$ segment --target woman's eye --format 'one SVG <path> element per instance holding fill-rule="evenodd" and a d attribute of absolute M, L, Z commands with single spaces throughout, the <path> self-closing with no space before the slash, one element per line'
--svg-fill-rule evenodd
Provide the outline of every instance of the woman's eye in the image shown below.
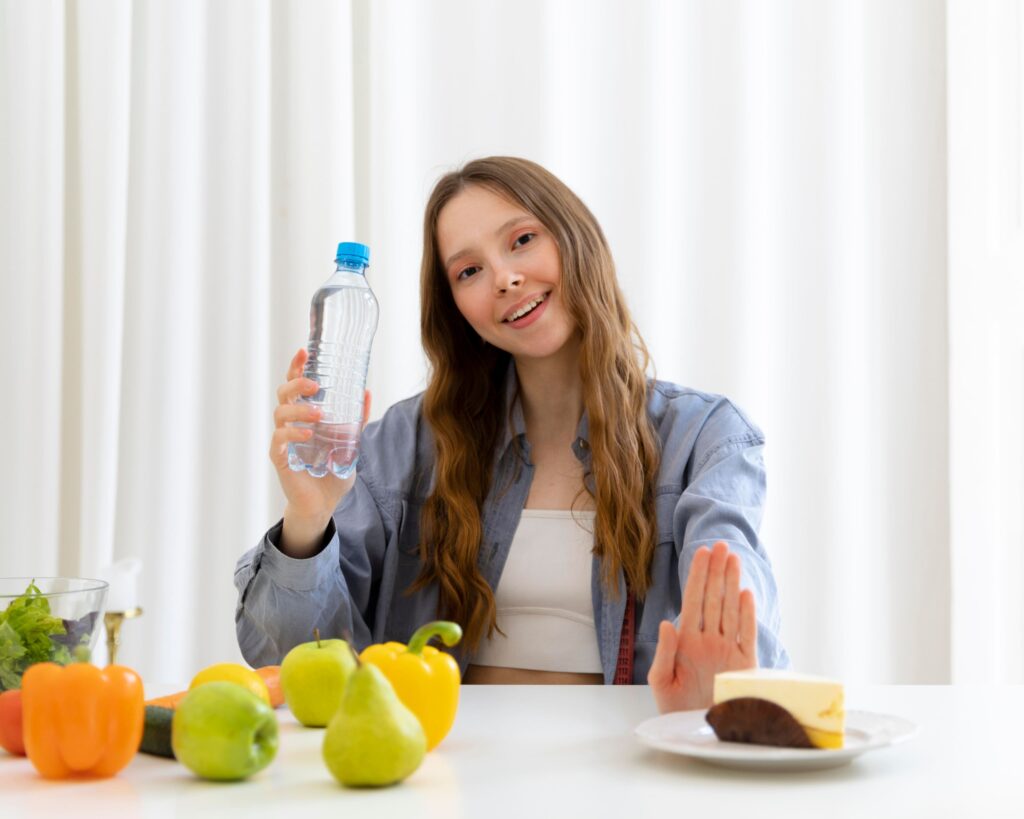
<path fill-rule="evenodd" d="M 471 276 L 475 274 L 479 269 L 479 268 L 471 266 L 464 269 L 459 272 L 456 277 L 457 280 L 462 280 Z"/>
<path fill-rule="evenodd" d="M 527 233 L 520 236 L 515 240 L 514 245 L 520 247 L 535 238 L 536 234 L 531 233 Z"/>

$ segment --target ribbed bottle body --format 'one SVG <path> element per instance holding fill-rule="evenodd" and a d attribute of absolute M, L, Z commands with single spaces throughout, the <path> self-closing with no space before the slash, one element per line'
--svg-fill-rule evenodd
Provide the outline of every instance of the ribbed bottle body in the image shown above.
<path fill-rule="evenodd" d="M 330 472 L 340 478 L 347 478 L 356 468 L 364 407 L 364 395 L 372 341 L 378 321 L 378 304 L 365 278 L 365 265 L 346 264 L 342 262 L 330 280 L 316 292 L 311 302 L 308 358 L 303 376 L 317 382 L 320 388 L 316 393 L 299 400 L 320 408 L 322 415 L 316 424 L 296 424 L 314 429 L 314 435 L 309 441 L 289 444 L 289 467 L 296 471 L 307 470 L 312 476 L 321 477 Z"/>

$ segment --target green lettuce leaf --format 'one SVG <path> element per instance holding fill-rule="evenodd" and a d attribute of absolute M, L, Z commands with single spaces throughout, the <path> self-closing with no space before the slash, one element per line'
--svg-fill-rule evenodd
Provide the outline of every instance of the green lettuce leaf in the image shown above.
<path fill-rule="evenodd" d="M 66 630 L 63 619 L 51 615 L 49 603 L 34 582 L 29 584 L 25 593 L 10 603 L 5 611 L 0 612 L 0 689 L 20 688 L 20 676 L 29 665 L 54 659 L 54 645 L 50 637 L 66 634 Z"/>
<path fill-rule="evenodd" d="M 22 670 L 20 660 L 25 655 L 26 650 L 17 632 L 6 622 L 1 622 L 0 627 L 0 689 L 5 690 L 19 688 Z"/>

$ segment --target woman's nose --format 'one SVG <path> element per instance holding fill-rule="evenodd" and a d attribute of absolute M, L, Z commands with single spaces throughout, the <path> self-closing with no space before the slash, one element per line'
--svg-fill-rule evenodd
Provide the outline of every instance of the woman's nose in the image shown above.
<path fill-rule="evenodd" d="M 510 266 L 502 265 L 495 269 L 495 284 L 496 290 L 500 293 L 506 292 L 511 288 L 521 286 L 523 279 L 523 275 Z"/>

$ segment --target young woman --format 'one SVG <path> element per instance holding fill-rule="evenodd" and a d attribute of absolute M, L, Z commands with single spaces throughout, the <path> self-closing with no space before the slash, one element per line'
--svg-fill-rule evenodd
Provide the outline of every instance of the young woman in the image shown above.
<path fill-rule="evenodd" d="M 421 332 L 431 369 L 427 391 L 395 405 L 364 431 L 357 475 L 345 481 L 289 471 L 286 445 L 309 434 L 292 422 L 318 420 L 314 410 L 296 400 L 317 387 L 301 376 L 307 353 L 296 353 L 278 397 L 270 455 L 287 498 L 283 520 L 237 563 L 237 634 L 244 657 L 255 666 L 277 663 L 294 644 L 309 641 L 314 626 L 332 637 L 351 632 L 358 647 L 390 639 L 405 642 L 420 624 L 439 617 L 461 623 L 466 637 L 454 651 L 468 683 L 574 683 L 649 682 L 661 711 L 710 705 L 713 675 L 722 670 L 789 663 L 777 636 L 778 616 L 775 582 L 758 534 L 765 489 L 761 432 L 727 399 L 644 377 L 649 357 L 626 308 L 605 238 L 594 216 L 562 182 L 534 162 L 493 156 L 472 162 L 439 180 L 426 207 L 421 275 Z"/>

